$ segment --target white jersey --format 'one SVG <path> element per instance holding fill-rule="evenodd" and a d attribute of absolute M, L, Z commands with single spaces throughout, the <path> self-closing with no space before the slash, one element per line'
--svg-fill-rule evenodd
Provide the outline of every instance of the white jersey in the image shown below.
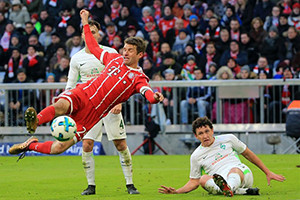
<path fill-rule="evenodd" d="M 213 144 L 208 147 L 204 147 L 200 145 L 192 154 L 190 160 L 191 169 L 190 172 L 190 178 L 196 179 L 200 178 L 203 173 L 210 175 L 212 175 L 216 173 L 221 174 L 221 172 L 231 166 L 234 166 L 242 163 L 237 155 L 244 152 L 247 146 L 242 142 L 235 136 L 232 134 L 224 134 L 226 135 L 215 136 L 215 140 Z"/>
<path fill-rule="evenodd" d="M 70 89 L 75 88 L 77 81 L 78 83 L 78 78 L 80 78 L 81 82 L 87 82 L 87 81 L 100 75 L 101 71 L 103 70 L 105 66 L 92 54 L 85 51 L 85 48 L 84 48 L 72 56 L 72 58 L 70 62 L 70 67 L 68 75 L 68 79 L 66 87 L 66 89 Z M 100 47 L 111 53 L 118 53 L 115 49 L 105 46 L 100 45 Z"/>

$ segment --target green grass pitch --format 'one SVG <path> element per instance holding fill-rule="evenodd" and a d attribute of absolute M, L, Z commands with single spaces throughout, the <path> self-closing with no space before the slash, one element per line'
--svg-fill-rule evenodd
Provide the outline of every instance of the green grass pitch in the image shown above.
<path fill-rule="evenodd" d="M 96 195 L 90 196 L 81 196 L 80 194 L 87 185 L 81 162 L 81 156 L 58 156 L 26 157 L 17 163 L 17 157 L 0 157 L 0 200 L 36 200 L 51 200 L 86 199 L 90 200 L 94 199 L 109 200 L 155 200 L 174 199 L 179 200 L 208 199 L 229 199 L 220 195 L 216 196 L 210 195 L 200 187 L 196 190 L 186 194 L 169 195 L 157 193 L 160 185 L 172 186 L 176 188 L 183 186 L 189 180 L 189 155 L 171 155 L 165 156 L 149 155 L 147 156 L 133 156 L 134 181 L 135 185 L 141 193 L 140 195 L 129 195 L 126 191 L 124 179 L 120 165 L 118 156 L 95 156 L 96 170 Z M 300 199 L 300 168 L 295 167 L 300 164 L 300 155 L 258 155 L 272 171 L 283 175 L 287 178 L 284 183 L 272 181 L 271 186 L 267 186 L 267 182 L 264 174 L 255 166 L 242 158 L 242 161 L 250 167 L 254 175 L 254 187 L 259 187 L 261 192 L 261 196 L 242 196 L 236 195 L 232 199 L 245 200 L 255 199 L 268 200 L 283 200 Z"/>

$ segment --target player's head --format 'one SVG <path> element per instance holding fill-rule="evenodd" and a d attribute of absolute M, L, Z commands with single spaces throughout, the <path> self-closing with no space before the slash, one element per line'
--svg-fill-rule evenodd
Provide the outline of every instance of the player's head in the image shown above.
<path fill-rule="evenodd" d="M 94 37 L 98 42 L 99 40 L 100 36 L 101 38 L 99 31 L 101 30 L 101 26 L 100 25 L 97 21 L 91 20 L 89 20 L 88 23 L 90 27 L 90 29 Z M 82 37 L 85 42 L 85 37 L 83 29 L 82 30 Z"/>
<path fill-rule="evenodd" d="M 146 47 L 145 41 L 142 38 L 138 37 L 130 37 L 125 40 L 125 44 L 123 50 L 124 63 L 129 66 L 133 65 L 137 65 L 139 59 L 143 57 Z"/>
<path fill-rule="evenodd" d="M 201 141 L 202 146 L 206 147 L 211 145 L 214 141 L 213 132 L 213 126 L 211 121 L 206 117 L 200 117 L 195 120 L 192 125 L 192 129 L 195 136 L 195 137 Z"/>

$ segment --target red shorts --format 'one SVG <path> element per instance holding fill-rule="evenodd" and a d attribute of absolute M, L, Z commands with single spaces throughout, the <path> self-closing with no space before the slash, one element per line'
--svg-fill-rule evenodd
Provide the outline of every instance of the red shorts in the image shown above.
<path fill-rule="evenodd" d="M 100 116 L 92 105 L 88 98 L 84 92 L 81 88 L 76 88 L 69 90 L 65 91 L 58 96 L 54 101 L 56 102 L 57 100 L 61 98 L 65 99 L 69 101 L 71 105 L 70 106 L 69 113 L 68 113 L 72 119 L 76 122 L 77 130 L 76 139 L 77 137 L 77 142 L 81 141 L 85 134 L 100 120 Z"/>

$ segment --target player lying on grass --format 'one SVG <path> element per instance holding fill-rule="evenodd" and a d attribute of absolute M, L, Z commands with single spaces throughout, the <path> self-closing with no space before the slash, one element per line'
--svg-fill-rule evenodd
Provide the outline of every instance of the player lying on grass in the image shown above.
<path fill-rule="evenodd" d="M 250 169 L 246 165 L 242 163 L 238 157 L 238 154 L 242 154 L 244 157 L 257 166 L 266 174 L 268 185 L 271 180 L 284 181 L 285 179 L 282 175 L 278 175 L 269 170 L 257 156 L 242 142 L 232 134 L 226 134 L 218 136 L 214 136 L 213 126 L 211 121 L 207 117 L 197 118 L 192 125 L 193 132 L 196 138 L 202 143 L 192 154 L 190 160 L 190 180 L 181 188 L 177 189 L 170 187 L 162 186 L 158 189 L 160 193 L 171 194 L 187 193 L 196 189 L 201 185 L 206 190 L 210 193 L 215 194 L 222 193 L 226 196 L 232 196 L 235 194 L 259 195 L 259 188 L 252 188 L 253 182 L 253 175 Z"/>
<path fill-rule="evenodd" d="M 87 178 L 88 186 L 81 194 L 84 195 L 92 195 L 96 193 L 95 174 L 95 162 L 93 152 L 94 141 L 101 141 L 102 137 L 102 125 L 105 127 L 108 140 L 113 142 L 118 152 L 121 166 L 126 182 L 126 187 L 129 194 L 139 194 L 139 191 L 135 187 L 133 183 L 132 172 L 132 160 L 130 152 L 126 142 L 126 130 L 121 111 L 123 105 L 119 104 L 112 108 L 106 116 L 97 123 L 94 126 L 82 139 L 82 164 Z M 79 75 L 82 82 L 86 82 L 97 76 L 101 73 L 105 66 L 102 64 L 103 60 L 96 58 L 90 51 L 86 45 L 84 48 L 72 56 L 70 63 L 70 67 L 66 89 L 70 89 L 75 88 Z M 89 25 L 94 38 L 98 41 L 101 36 L 99 32 L 100 28 L 100 24 L 93 20 L 89 20 Z M 111 53 L 118 53 L 115 49 L 101 45 L 100 47 Z M 82 31 L 82 38 L 85 43 L 85 38 L 84 31 Z"/>
<path fill-rule="evenodd" d="M 59 95 L 54 104 L 45 108 L 37 115 L 34 108 L 28 108 L 25 113 L 25 117 L 27 129 L 30 133 L 34 133 L 38 125 L 49 122 L 57 116 L 68 114 L 75 120 L 78 130 L 73 139 L 65 142 L 53 141 L 47 141 L 39 144 L 37 137 L 32 137 L 23 143 L 12 146 L 9 151 L 10 154 L 18 154 L 30 150 L 46 154 L 60 154 L 77 142 L 81 141 L 85 134 L 117 104 L 127 101 L 132 94 L 141 93 L 151 103 L 157 103 L 165 99 L 161 93 L 152 91 L 149 85 L 149 79 L 138 65 L 139 58 L 142 58 L 145 51 L 145 43 L 141 38 L 135 37 L 126 38 L 123 53 L 123 57 L 119 54 L 113 53 L 109 53 L 100 48 L 92 34 L 88 22 L 88 18 L 89 12 L 83 9 L 80 13 L 87 45 L 91 52 L 99 59 L 103 60 L 105 67 L 100 76 L 87 82 L 79 85 L 75 88 L 64 92 Z"/>

